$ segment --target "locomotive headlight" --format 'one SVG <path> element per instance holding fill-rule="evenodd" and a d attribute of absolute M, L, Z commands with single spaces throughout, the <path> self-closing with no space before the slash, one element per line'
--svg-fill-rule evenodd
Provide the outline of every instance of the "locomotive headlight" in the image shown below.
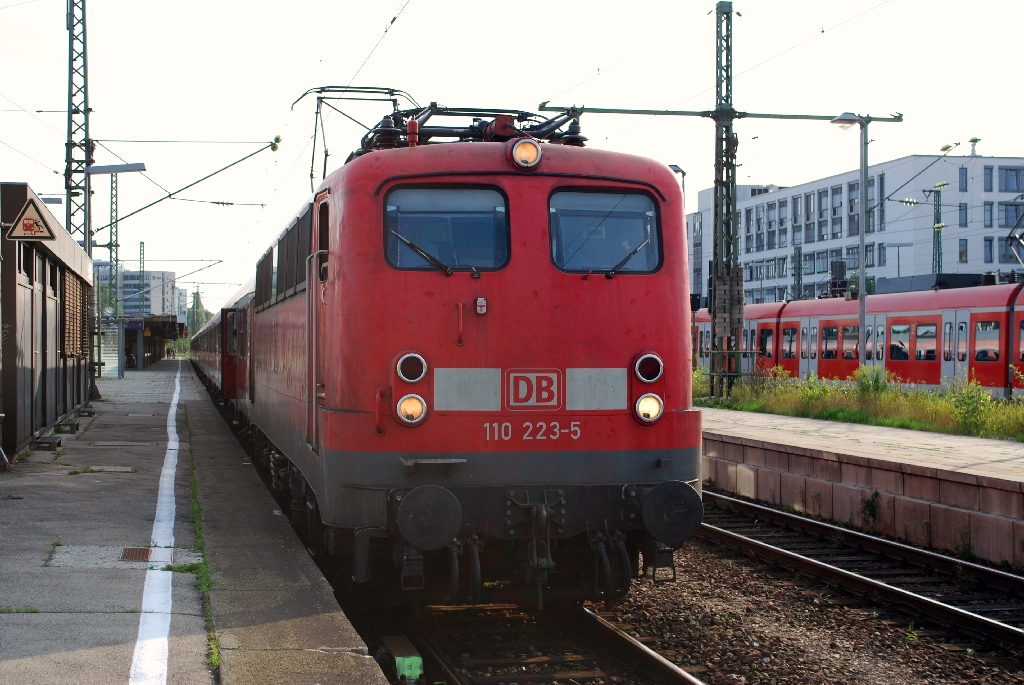
<path fill-rule="evenodd" d="M 648 353 L 641 356 L 636 362 L 634 366 L 634 370 L 637 377 L 644 383 L 652 383 L 660 379 L 663 373 L 663 362 L 657 355 Z"/>
<path fill-rule="evenodd" d="M 420 395 L 410 394 L 401 398 L 398 403 L 397 410 L 399 417 L 404 423 L 411 425 L 419 424 L 425 417 L 427 409 L 426 403 Z"/>
<path fill-rule="evenodd" d="M 662 414 L 664 409 L 662 400 L 655 394 L 650 393 L 642 395 L 637 401 L 635 408 L 636 413 L 639 419 L 646 423 L 652 423 L 658 420 Z"/>
<path fill-rule="evenodd" d="M 542 154 L 541 146 L 538 142 L 530 138 L 522 138 L 515 142 L 511 149 L 511 156 L 512 160 L 518 167 L 530 169 L 536 166 L 540 161 Z"/>

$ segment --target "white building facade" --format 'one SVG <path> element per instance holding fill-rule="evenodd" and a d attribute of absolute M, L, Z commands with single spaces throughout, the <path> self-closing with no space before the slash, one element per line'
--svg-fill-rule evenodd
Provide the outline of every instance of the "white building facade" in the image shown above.
<path fill-rule="evenodd" d="M 941 237 L 942 273 L 979 274 L 992 271 L 1022 270 L 1021 263 L 1007 244 L 1006 236 L 1024 211 L 1024 158 L 914 155 L 870 166 L 866 197 L 870 210 L 865 227 L 865 277 L 872 280 L 933 273 L 934 199 L 923 192 L 941 186 Z M 828 293 L 832 262 L 844 261 L 850 281 L 855 281 L 859 265 L 860 206 L 863 196 L 858 169 L 841 174 L 788 188 L 773 186 L 737 186 L 738 251 L 744 271 L 745 302 L 756 303 L 811 298 Z M 708 295 L 708 268 L 713 256 L 714 190 L 699 191 L 696 211 L 687 215 L 688 242 L 693 292 Z"/>
<path fill-rule="evenodd" d="M 187 291 L 176 287 L 175 272 L 161 271 L 147 271 L 143 274 L 137 271 L 122 269 L 118 272 L 118 298 L 123 316 L 158 315 L 178 315 L 180 321 L 184 321 L 181 303 L 187 301 Z M 95 261 L 96 282 L 103 285 L 110 285 L 110 263 L 106 261 Z"/>

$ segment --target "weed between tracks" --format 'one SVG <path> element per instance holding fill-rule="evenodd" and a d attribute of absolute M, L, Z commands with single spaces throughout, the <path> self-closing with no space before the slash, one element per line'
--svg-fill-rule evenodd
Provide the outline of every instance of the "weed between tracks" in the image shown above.
<path fill-rule="evenodd" d="M 196 588 L 201 594 L 203 605 L 205 626 L 208 639 L 208 652 L 207 663 L 212 670 L 218 673 L 221 662 L 220 645 L 215 629 L 209 594 L 213 584 L 209 568 L 206 561 L 202 522 L 202 511 L 198 495 L 198 485 L 195 473 L 195 455 L 191 444 L 192 432 L 186 403 L 182 403 L 190 445 L 189 450 L 189 486 L 191 494 L 190 515 L 193 526 L 195 538 L 192 548 L 200 553 L 201 561 L 188 564 L 164 566 L 163 570 L 194 574 L 196 578 Z"/>
<path fill-rule="evenodd" d="M 845 384 L 819 379 L 813 372 L 805 379 L 792 378 L 781 366 L 768 370 L 759 369 L 734 386 L 729 400 L 711 401 L 708 374 L 700 368 L 693 371 L 693 394 L 698 405 L 711 407 L 943 433 L 1024 441 L 1024 400 L 993 400 L 988 390 L 975 380 L 961 376 L 949 381 L 943 393 L 900 382 L 898 377 L 879 368 L 861 367 Z"/>

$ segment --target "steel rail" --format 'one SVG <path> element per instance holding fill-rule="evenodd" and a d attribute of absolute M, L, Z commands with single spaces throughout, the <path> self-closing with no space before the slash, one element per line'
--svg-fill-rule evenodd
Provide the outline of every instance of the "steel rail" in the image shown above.
<path fill-rule="evenodd" d="M 586 607 L 582 607 L 583 611 L 594 623 L 601 635 L 622 645 L 645 666 L 649 667 L 668 682 L 681 683 L 689 685 L 704 685 L 702 681 L 694 677 L 642 643 L 638 641 Z"/>
<path fill-rule="evenodd" d="M 931 568 L 945 573 L 958 574 L 967 571 L 988 586 L 1011 592 L 1024 599 L 1024 577 L 879 537 L 816 520 L 807 517 L 780 511 L 716 493 L 704 491 L 704 501 L 710 499 L 721 507 L 743 514 L 749 515 L 813 535 L 829 539 L 838 534 L 842 535 L 846 544 L 884 555 L 891 559 Z"/>
<path fill-rule="evenodd" d="M 899 605 L 969 634 L 980 639 L 994 639 L 1003 645 L 1024 646 L 1024 631 L 1009 625 L 930 599 L 846 570 L 707 524 L 702 524 L 699 534 L 739 550 L 749 552 L 760 557 L 829 582 L 835 582 L 858 594 L 869 596 Z"/>

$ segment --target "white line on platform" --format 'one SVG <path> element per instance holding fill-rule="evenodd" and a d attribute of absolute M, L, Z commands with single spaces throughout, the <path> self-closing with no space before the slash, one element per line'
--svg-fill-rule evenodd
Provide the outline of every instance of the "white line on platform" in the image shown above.
<path fill-rule="evenodd" d="M 140 617 L 139 631 L 130 672 L 130 685 L 155 684 L 163 685 L 167 682 L 168 646 L 172 604 L 172 571 L 147 570 Z M 176 427 L 176 414 L 180 393 L 180 379 L 181 373 L 180 364 L 175 380 L 175 387 L 166 423 L 168 443 L 160 479 L 158 498 L 152 534 L 152 547 L 174 548 L 175 493 L 175 473 L 177 464 L 179 445 Z"/>

